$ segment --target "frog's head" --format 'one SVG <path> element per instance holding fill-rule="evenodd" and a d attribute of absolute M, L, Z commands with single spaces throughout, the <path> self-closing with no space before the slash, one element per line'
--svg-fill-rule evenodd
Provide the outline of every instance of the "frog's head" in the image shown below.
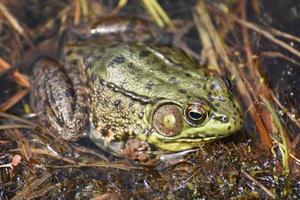
<path fill-rule="evenodd" d="M 189 97 L 184 101 L 171 100 L 165 99 L 159 100 L 151 108 L 148 117 L 149 122 L 153 128 L 152 133 L 147 136 L 146 140 L 159 148 L 169 151 L 180 151 L 197 147 L 199 144 L 227 136 L 241 129 L 244 119 L 240 105 L 236 98 L 232 93 L 231 83 L 228 79 L 217 76 L 211 76 L 206 80 L 202 89 L 197 92 L 190 93 L 194 95 Z"/>

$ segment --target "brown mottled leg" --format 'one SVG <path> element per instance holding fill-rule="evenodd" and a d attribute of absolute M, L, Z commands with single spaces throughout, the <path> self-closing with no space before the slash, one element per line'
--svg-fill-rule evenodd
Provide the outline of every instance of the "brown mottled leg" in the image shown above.
<path fill-rule="evenodd" d="M 33 86 L 31 94 L 31 106 L 34 111 L 39 114 L 39 121 L 46 127 L 55 133 L 61 135 L 63 139 L 73 141 L 79 139 L 86 129 L 88 121 L 88 113 L 87 109 L 88 103 L 88 92 L 86 86 L 86 80 L 76 80 L 76 77 L 72 80 L 67 76 L 58 62 L 48 59 L 42 59 L 35 64 L 32 84 Z"/>

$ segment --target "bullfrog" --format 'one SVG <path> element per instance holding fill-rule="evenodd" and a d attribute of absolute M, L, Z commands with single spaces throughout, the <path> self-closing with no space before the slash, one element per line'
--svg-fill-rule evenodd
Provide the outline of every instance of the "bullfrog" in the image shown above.
<path fill-rule="evenodd" d="M 183 152 L 188 152 L 204 143 L 225 137 L 241 129 L 244 120 L 241 106 L 232 91 L 232 87 L 229 80 L 200 66 L 195 59 L 180 49 L 166 45 L 161 45 L 156 42 L 150 42 L 159 37 L 151 33 L 136 21 L 123 21 L 119 19 L 103 23 L 90 30 L 92 40 L 86 39 L 74 43 L 70 42 L 64 45 L 61 56 L 58 60 L 46 58 L 41 59 L 35 64 L 32 79 L 31 106 L 35 112 L 40 114 L 38 118 L 42 125 L 65 140 L 70 141 L 77 141 L 84 135 L 88 136 L 92 142 L 102 149 L 118 157 L 125 157 L 145 165 L 156 165 L 162 155 L 170 155 Z M 99 40 L 95 40 L 94 34 L 98 35 Z"/>

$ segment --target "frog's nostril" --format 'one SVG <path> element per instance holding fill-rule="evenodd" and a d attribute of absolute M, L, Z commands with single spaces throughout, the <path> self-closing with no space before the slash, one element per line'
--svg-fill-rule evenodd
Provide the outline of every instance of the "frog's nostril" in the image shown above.
<path fill-rule="evenodd" d="M 225 122 L 223 123 L 227 123 L 229 120 L 227 116 L 221 116 L 220 121 Z"/>
<path fill-rule="evenodd" d="M 214 116 L 214 119 L 220 121 L 224 123 L 226 123 L 230 120 L 229 119 L 226 115 L 222 115 L 220 116 Z"/>

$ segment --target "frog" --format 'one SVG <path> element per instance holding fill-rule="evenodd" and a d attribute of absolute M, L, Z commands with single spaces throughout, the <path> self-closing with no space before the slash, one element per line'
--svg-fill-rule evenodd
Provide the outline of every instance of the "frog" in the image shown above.
<path fill-rule="evenodd" d="M 240 130 L 244 122 L 244 116 L 240 103 L 234 94 L 230 80 L 199 65 L 198 61 L 179 48 L 166 44 L 155 41 L 159 36 L 158 32 L 153 33 L 153 28 L 147 29 L 140 20 L 122 18 L 104 21 L 88 31 L 90 35 L 81 40 L 64 44 L 59 59 L 45 58 L 40 59 L 35 63 L 32 79 L 31 106 L 35 113 L 39 113 L 38 120 L 43 126 L 66 141 L 77 141 L 85 135 L 101 149 L 114 156 L 125 158 L 145 166 L 156 166 L 168 155 L 176 155 L 188 153 L 196 149 L 201 145 L 230 135 Z"/>

